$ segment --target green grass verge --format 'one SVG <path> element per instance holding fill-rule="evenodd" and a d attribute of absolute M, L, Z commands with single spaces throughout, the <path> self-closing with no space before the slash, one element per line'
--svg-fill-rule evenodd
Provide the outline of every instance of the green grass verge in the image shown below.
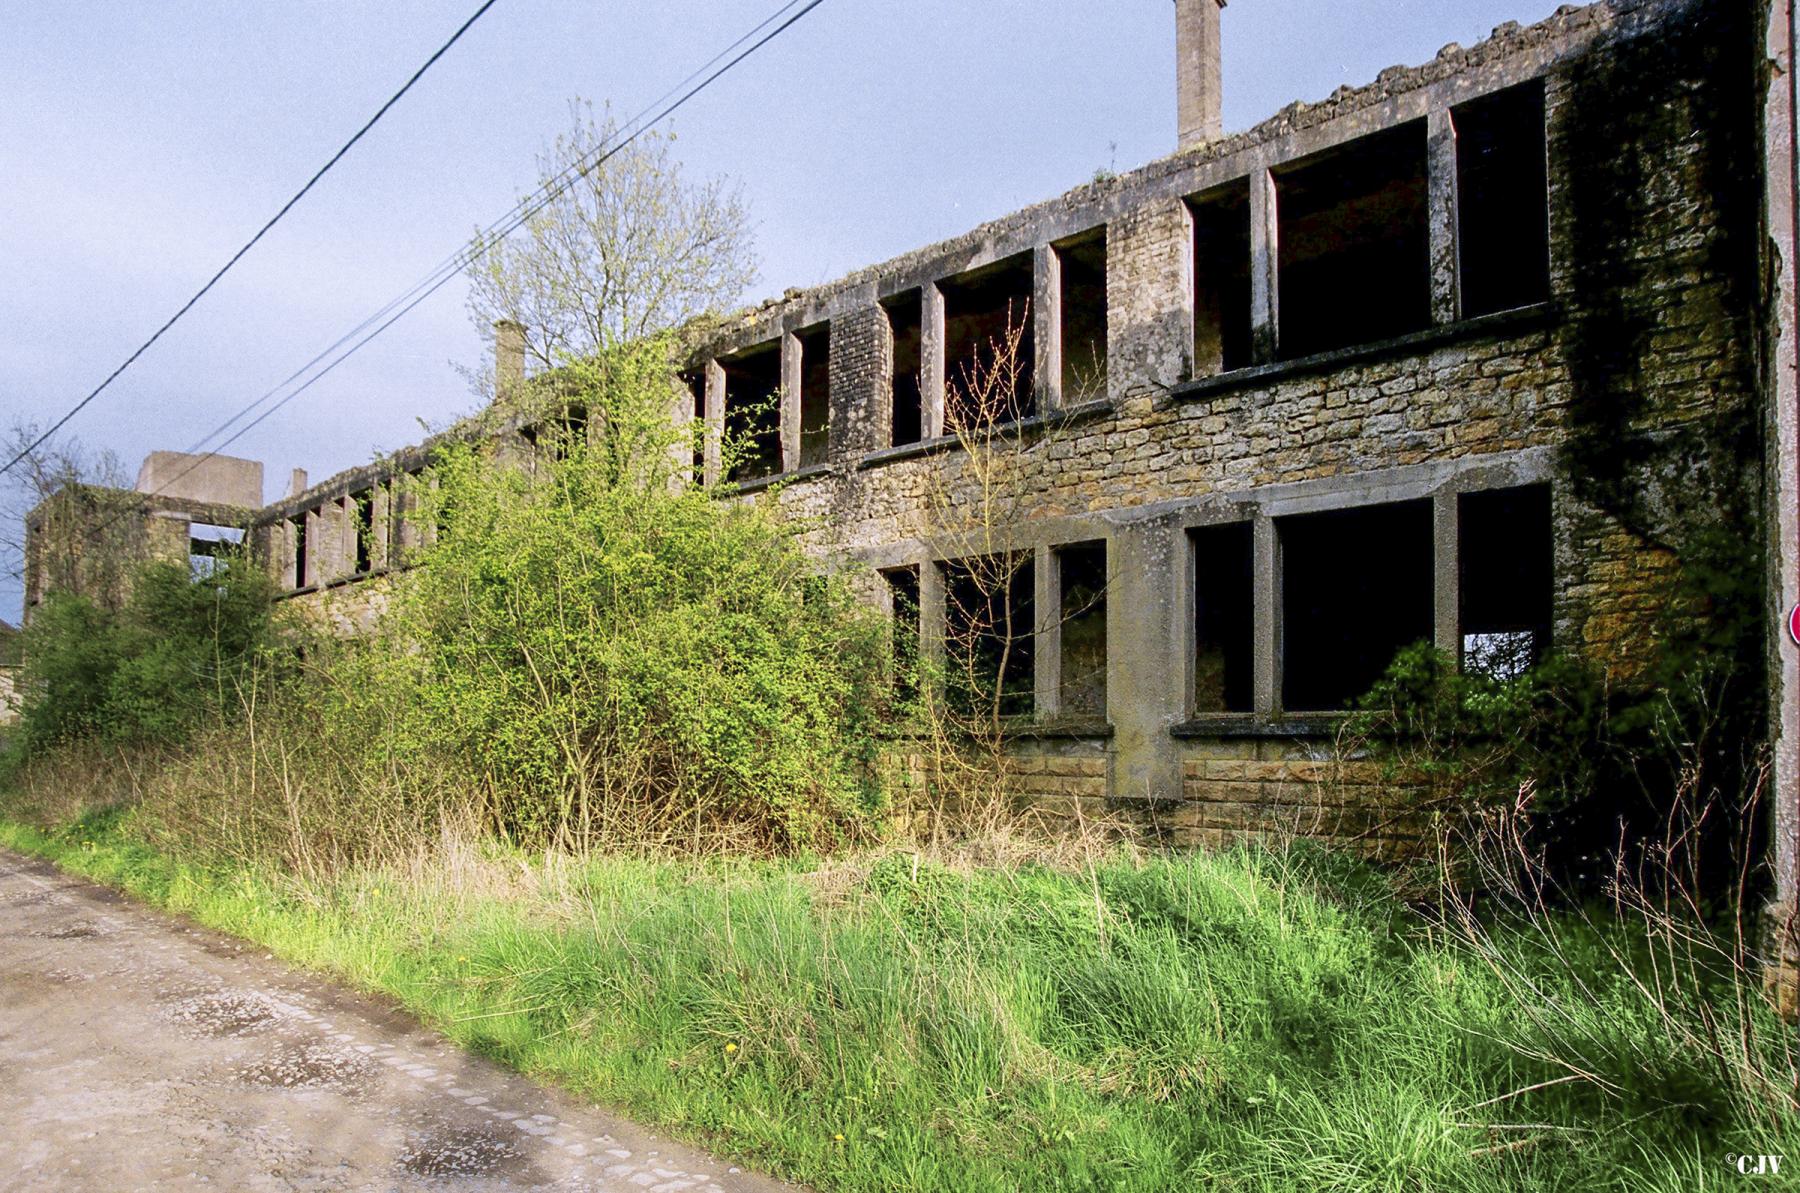
<path fill-rule="evenodd" d="M 1106 862 L 1087 875 L 1032 869 L 962 873 L 895 855 L 860 864 L 680 863 L 604 858 L 552 867 L 510 855 L 414 872 L 368 871 L 308 885 L 267 871 L 179 862 L 145 847 L 115 813 L 46 833 L 0 820 L 0 841 L 369 989 L 389 993 L 458 1042 L 749 1164 L 827 1189 L 1690 1190 L 1739 1185 L 1727 1153 L 1786 1153 L 1800 1169 L 1800 1135 L 1791 1116 L 1745 1111 L 1727 1075 L 1660 1036 L 1658 1021 L 1623 982 L 1607 980 L 1595 930 L 1570 922 L 1501 942 L 1538 990 L 1529 996 L 1467 950 L 1430 935 L 1371 875 L 1317 856 L 1249 852 Z"/>

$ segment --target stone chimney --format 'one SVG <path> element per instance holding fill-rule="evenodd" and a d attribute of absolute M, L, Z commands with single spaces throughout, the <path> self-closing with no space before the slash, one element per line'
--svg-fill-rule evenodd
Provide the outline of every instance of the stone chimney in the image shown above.
<path fill-rule="evenodd" d="M 1179 149 L 1187 150 L 1216 139 L 1222 134 L 1221 14 L 1227 0 L 1174 0 L 1176 16 L 1177 84 Z"/>
<path fill-rule="evenodd" d="M 510 399 L 517 393 L 524 380 L 525 326 L 515 321 L 502 319 L 495 323 L 495 400 L 500 403 Z"/>

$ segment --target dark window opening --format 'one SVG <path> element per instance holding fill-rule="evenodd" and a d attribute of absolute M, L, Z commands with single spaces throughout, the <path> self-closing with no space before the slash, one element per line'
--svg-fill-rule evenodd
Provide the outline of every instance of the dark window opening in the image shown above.
<path fill-rule="evenodd" d="M 1373 686 L 1403 647 L 1433 638 L 1434 602 L 1433 511 L 1429 499 L 1288 517 L 1279 522 L 1282 562 L 1282 707 L 1293 712 L 1346 709 Z"/>
<path fill-rule="evenodd" d="M 892 648 L 895 694 L 903 698 L 916 694 L 921 627 L 920 600 L 920 573 L 916 565 L 883 570 L 880 574 L 888 587 L 892 611 Z"/>
<path fill-rule="evenodd" d="M 196 580 L 210 577 L 219 570 L 221 558 L 240 545 L 244 539 L 244 532 L 241 528 L 227 527 L 201 523 L 191 523 L 189 549 L 190 577 Z"/>
<path fill-rule="evenodd" d="M 1107 241 L 1104 227 L 1078 241 L 1055 249 L 1060 260 L 1061 290 L 1062 394 L 1065 402 L 1072 403 L 1106 397 L 1107 388 Z"/>
<path fill-rule="evenodd" d="M 585 406 L 576 404 L 568 407 L 560 414 L 545 421 L 521 428 L 519 436 L 537 452 L 553 460 L 561 461 L 568 459 L 576 445 L 586 439 L 588 420 Z"/>
<path fill-rule="evenodd" d="M 891 383 L 890 446 L 918 442 L 922 436 L 922 398 L 921 379 L 922 357 L 922 295 L 916 289 L 882 303 L 889 323 L 892 347 Z"/>
<path fill-rule="evenodd" d="M 945 413 L 947 428 L 980 426 L 1014 421 L 1032 414 L 1035 408 L 1033 380 L 1034 350 L 1031 304 L 1034 285 L 1031 253 L 1024 253 L 940 284 L 944 295 L 946 380 Z"/>
<path fill-rule="evenodd" d="M 725 373 L 724 447 L 729 466 L 727 480 L 744 481 L 778 474 L 782 470 L 780 416 L 781 360 L 778 342 L 772 342 L 719 362 Z"/>
<path fill-rule="evenodd" d="M 1453 108 L 1457 152 L 1459 247 L 1463 315 L 1476 316 L 1544 301 L 1549 295 L 1548 195 L 1543 82 L 1538 79 Z"/>
<path fill-rule="evenodd" d="M 1214 189 L 1192 200 L 1195 357 L 1196 376 L 1207 376 L 1248 366 L 1252 361 L 1251 306 L 1251 226 L 1249 181 L 1244 179 Z"/>
<path fill-rule="evenodd" d="M 364 490 L 352 495 L 349 500 L 355 551 L 355 573 L 360 574 L 367 573 L 372 567 L 373 521 L 374 504 L 372 491 Z"/>
<path fill-rule="evenodd" d="M 1061 591 L 1060 656 L 1061 669 L 1059 699 L 1060 713 L 1069 717 L 1104 718 L 1107 712 L 1107 553 L 1104 541 L 1063 547 L 1057 551 Z"/>
<path fill-rule="evenodd" d="M 1279 352 L 1290 359 L 1428 328 L 1431 322 L 1425 124 L 1420 120 L 1361 139 L 1276 172 L 1279 261 Z"/>
<path fill-rule="evenodd" d="M 1463 668 L 1502 679 L 1513 678 L 1543 658 L 1550 647 L 1553 597 L 1553 556 L 1549 486 L 1537 485 L 1465 494 L 1459 498 L 1458 537 L 1460 649 Z"/>
<path fill-rule="evenodd" d="M 306 516 L 302 515 L 289 521 L 289 525 L 293 550 L 293 587 L 305 587 L 309 582 L 307 575 L 308 561 L 308 548 L 306 534 Z"/>
<path fill-rule="evenodd" d="M 1192 707 L 1196 713 L 1249 712 L 1253 710 L 1254 637 L 1253 632 L 1253 525 L 1248 521 L 1198 528 L 1191 532 L 1194 570 L 1194 609 L 1195 651 Z"/>
<path fill-rule="evenodd" d="M 976 558 L 944 564 L 945 615 L 944 638 L 948 693 L 953 708 L 969 716 L 992 718 L 1030 715 L 1034 705 L 1034 560 L 1029 553 Z"/>
<path fill-rule="evenodd" d="M 798 334 L 801 353 L 801 382 L 799 399 L 800 423 L 799 468 L 826 463 L 829 451 L 830 394 L 830 329 L 828 324 Z"/>

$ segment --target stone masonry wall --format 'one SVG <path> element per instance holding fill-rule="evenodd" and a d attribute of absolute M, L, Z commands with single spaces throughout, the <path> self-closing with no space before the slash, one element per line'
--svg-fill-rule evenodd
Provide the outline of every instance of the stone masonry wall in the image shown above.
<path fill-rule="evenodd" d="M 955 239 L 727 318 L 703 334 L 695 363 L 827 322 L 831 325 L 829 465 L 743 487 L 742 500 L 767 502 L 800 526 L 809 548 L 877 568 L 952 559 L 972 527 L 995 546 L 1044 554 L 1063 544 L 1104 540 L 1110 555 L 1108 721 L 1088 734 L 1019 739 L 1013 781 L 1038 806 L 1124 810 L 1176 841 L 1217 844 L 1241 835 L 1303 830 L 1393 856 L 1417 843 L 1417 819 L 1393 812 L 1405 796 L 1365 761 L 1336 762 L 1330 720 L 1295 721 L 1274 705 L 1239 720 L 1195 717 L 1188 693 L 1187 531 L 1210 522 L 1249 520 L 1263 532 L 1285 515 L 1384 501 L 1431 499 L 1440 515 L 1438 644 L 1455 645 L 1455 511 L 1459 492 L 1534 482 L 1552 487 L 1556 646 L 1588 656 L 1622 684 L 1643 675 L 1658 651 L 1658 619 L 1681 561 L 1681 528 L 1704 516 L 1755 539 L 1757 382 L 1754 365 L 1755 255 L 1741 250 L 1753 230 L 1756 180 L 1737 163 L 1737 137 L 1755 132 L 1751 113 L 1738 111 L 1734 53 L 1749 61 L 1751 28 L 1735 0 L 1604 0 L 1525 29 L 1511 24 L 1477 47 L 1447 46 L 1432 63 L 1290 108 L 1263 124 L 1014 214 Z M 1257 181 L 1283 164 L 1402 123 L 1445 129 L 1454 105 L 1535 78 L 1545 86 L 1551 272 L 1548 302 L 1477 319 L 1458 316 L 1453 227 L 1433 226 L 1434 324 L 1421 332 L 1299 360 L 1269 360 L 1219 376 L 1196 375 L 1190 196 L 1250 177 L 1255 229 Z M 970 458 L 953 437 L 889 446 L 891 341 L 883 301 L 907 301 L 964 271 L 1032 252 L 1042 301 L 1050 247 L 1100 227 L 1106 236 L 1107 398 L 1063 408 L 1054 383 L 1040 387 L 1041 412 L 1002 440 L 1008 495 L 997 505 L 979 502 Z M 320 485 L 276 518 L 367 479 Z M 984 507 L 993 526 L 966 520 Z"/>

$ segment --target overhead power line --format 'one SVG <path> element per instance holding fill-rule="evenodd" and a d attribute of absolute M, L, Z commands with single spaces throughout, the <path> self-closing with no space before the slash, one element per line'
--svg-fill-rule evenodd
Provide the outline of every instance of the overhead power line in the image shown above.
<path fill-rule="evenodd" d="M 355 133 L 309 178 L 305 184 L 178 309 L 146 340 L 84 397 L 0 468 L 0 475 L 4 475 L 66 424 L 105 390 L 185 315 L 347 154 L 424 75 L 498 0 L 486 0 L 457 29 Z"/>
<path fill-rule="evenodd" d="M 328 345 L 253 402 L 245 406 L 188 448 L 188 454 L 199 453 L 206 444 L 289 386 L 338 349 L 416 297 L 422 300 L 428 293 L 467 268 L 469 264 L 592 171 L 626 143 L 605 142 L 543 180 L 510 209 L 480 230 L 470 242 L 462 243 L 419 280 Z M 806 0 L 789 0 L 644 107 L 616 131 L 615 137 L 636 137 L 679 105 L 674 105 L 645 124 L 652 113 L 782 18 Z M 807 14 L 795 13 L 787 25 Z M 818 3 L 808 3 L 808 11 Z"/>
<path fill-rule="evenodd" d="M 790 0 L 636 115 L 613 140 L 553 176 L 414 285 L 368 317 L 270 391 L 240 409 L 196 444 L 196 448 L 217 436 L 349 342 L 350 346 L 249 422 L 196 458 L 162 486 L 166 489 L 304 393 L 460 273 L 471 263 L 574 185 L 709 87 L 710 85 L 821 5 L 825 0 Z"/>

